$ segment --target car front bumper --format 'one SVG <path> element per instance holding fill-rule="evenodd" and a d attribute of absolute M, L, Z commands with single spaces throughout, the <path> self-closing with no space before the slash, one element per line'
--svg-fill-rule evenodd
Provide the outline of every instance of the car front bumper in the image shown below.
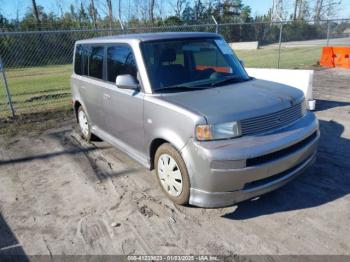
<path fill-rule="evenodd" d="M 303 172 L 315 159 L 319 137 L 318 122 L 313 113 L 309 112 L 303 118 L 288 126 L 267 134 L 243 137 L 235 139 L 205 142 L 200 142 L 192 140 L 183 148 L 181 152 L 186 163 L 191 182 L 190 204 L 202 207 L 219 207 L 228 206 L 269 192 L 282 186 Z"/>

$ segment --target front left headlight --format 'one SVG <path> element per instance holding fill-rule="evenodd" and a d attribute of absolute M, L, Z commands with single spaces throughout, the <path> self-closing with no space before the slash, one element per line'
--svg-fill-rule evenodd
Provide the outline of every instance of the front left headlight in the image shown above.
<path fill-rule="evenodd" d="M 209 125 L 198 125 L 196 128 L 196 136 L 197 140 L 202 141 L 216 140 L 223 139 L 235 138 L 236 137 L 241 136 L 241 130 L 239 122 L 235 121 L 231 122 L 217 124 Z"/>

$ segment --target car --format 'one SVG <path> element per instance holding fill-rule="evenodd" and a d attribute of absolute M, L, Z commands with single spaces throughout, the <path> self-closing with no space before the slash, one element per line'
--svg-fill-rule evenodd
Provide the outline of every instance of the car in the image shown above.
<path fill-rule="evenodd" d="M 305 97 L 302 91 L 286 85 L 252 78 L 246 72 L 243 65 L 222 37 L 214 33 L 189 33 L 169 32 L 110 36 L 77 41 L 74 50 L 74 68 L 71 78 L 72 96 L 74 111 L 83 137 L 87 140 L 92 139 L 94 135 L 120 149 L 150 170 L 154 170 L 161 189 L 176 204 L 184 205 L 188 204 L 208 208 L 230 206 L 242 201 L 254 198 L 278 188 L 295 178 L 314 162 L 320 135 L 318 121 L 314 114 L 306 109 Z"/>

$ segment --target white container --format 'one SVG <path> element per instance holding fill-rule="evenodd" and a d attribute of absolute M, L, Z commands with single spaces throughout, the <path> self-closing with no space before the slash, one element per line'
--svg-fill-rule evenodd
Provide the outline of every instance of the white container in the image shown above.
<path fill-rule="evenodd" d="M 311 109 L 311 111 L 315 110 L 316 102 L 316 100 L 309 100 L 308 103 L 308 107 L 310 111 Z"/>

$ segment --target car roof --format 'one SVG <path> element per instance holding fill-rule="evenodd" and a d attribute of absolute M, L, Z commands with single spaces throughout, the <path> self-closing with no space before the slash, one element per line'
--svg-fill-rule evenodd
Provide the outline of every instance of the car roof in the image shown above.
<path fill-rule="evenodd" d="M 142 42 L 148 41 L 165 40 L 171 39 L 194 38 L 208 38 L 219 37 L 219 35 L 214 33 L 198 32 L 159 32 L 157 33 L 152 33 L 130 34 L 125 34 L 109 36 L 92 38 L 90 39 L 80 40 L 76 42 L 79 43 L 89 43 L 108 42 L 112 42 L 115 40 L 126 40 L 124 41 L 138 40 Z"/>

